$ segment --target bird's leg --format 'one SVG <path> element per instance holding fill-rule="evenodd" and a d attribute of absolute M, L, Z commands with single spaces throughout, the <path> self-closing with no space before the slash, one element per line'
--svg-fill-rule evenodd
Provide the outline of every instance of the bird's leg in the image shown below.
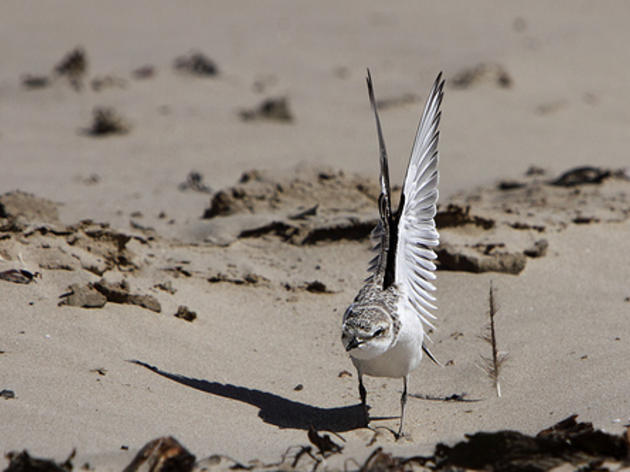
<path fill-rule="evenodd" d="M 408 375 L 403 378 L 403 390 L 401 398 L 401 416 L 399 429 L 396 435 L 396 440 L 403 436 L 403 428 L 404 416 L 405 408 L 407 400 L 407 391 Z"/>
<path fill-rule="evenodd" d="M 366 425 L 369 424 L 369 417 L 367 405 L 366 401 L 367 395 L 366 389 L 365 389 L 362 378 L 362 374 L 358 372 L 359 386 L 359 391 L 361 402 L 363 408 L 365 423 Z"/>

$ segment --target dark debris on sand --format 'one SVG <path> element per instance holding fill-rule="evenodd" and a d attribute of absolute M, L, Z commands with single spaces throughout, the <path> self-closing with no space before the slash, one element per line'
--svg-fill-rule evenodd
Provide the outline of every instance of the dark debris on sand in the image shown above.
<path fill-rule="evenodd" d="M 189 322 L 193 322 L 197 317 L 197 316 L 196 312 L 190 310 L 187 306 L 181 305 L 177 308 L 177 312 L 173 315 L 176 317 L 184 320 Z"/>
<path fill-rule="evenodd" d="M 260 275 L 251 272 L 241 273 L 236 273 L 231 267 L 229 273 L 218 272 L 211 276 L 207 279 L 209 283 L 229 283 L 237 285 L 255 285 L 269 283 L 268 279 Z"/>
<path fill-rule="evenodd" d="M 343 447 L 332 440 L 328 434 L 320 434 L 311 426 L 308 431 L 307 436 L 309 440 L 313 445 L 317 447 L 318 451 L 324 458 L 330 455 L 340 453 L 343 449 Z"/>
<path fill-rule="evenodd" d="M 485 218 L 471 214 L 471 209 L 470 205 L 463 207 L 459 205 L 450 203 L 445 207 L 447 208 L 439 210 L 435 216 L 436 226 L 441 229 L 462 226 L 469 224 L 475 225 L 487 230 L 493 228 L 495 225 L 495 221 L 490 218 Z"/>
<path fill-rule="evenodd" d="M 481 63 L 471 67 L 463 69 L 454 75 L 451 80 L 451 84 L 454 88 L 465 89 L 482 82 L 487 82 L 495 85 L 501 88 L 510 88 L 513 84 L 513 79 L 502 64 Z"/>
<path fill-rule="evenodd" d="M 603 182 L 603 180 L 611 176 L 612 172 L 608 169 L 604 169 L 590 166 L 584 166 L 571 169 L 563 173 L 556 178 L 550 181 L 551 185 L 566 187 L 572 187 L 587 184 L 599 184 Z"/>
<path fill-rule="evenodd" d="M 335 293 L 329 289 L 324 283 L 318 280 L 314 280 L 305 284 L 304 287 L 305 290 L 311 293 L 326 294 Z"/>
<path fill-rule="evenodd" d="M 21 80 L 23 86 L 28 89 L 33 89 L 31 90 L 37 89 L 44 88 L 50 85 L 50 80 L 48 76 L 44 75 L 25 74 Z"/>
<path fill-rule="evenodd" d="M 437 444 L 432 455 L 427 456 L 415 455 L 404 457 L 387 452 L 381 447 L 376 447 L 362 464 L 352 458 L 343 456 L 343 446 L 331 438 L 329 434 L 310 428 L 306 434 L 310 445 L 294 446 L 288 449 L 277 462 L 267 463 L 258 460 L 242 463 L 226 456 L 214 455 L 196 462 L 196 458 L 173 437 L 161 437 L 148 442 L 122 472 L 150 471 L 155 472 L 183 472 L 215 470 L 284 471 L 314 471 L 328 459 L 336 455 L 342 459 L 336 467 L 326 461 L 326 470 L 335 471 L 383 472 L 410 472 L 416 470 L 427 470 L 442 472 L 451 472 L 469 470 L 482 470 L 496 472 L 544 472 L 560 466 L 569 466 L 568 470 L 595 471 L 603 472 L 616 471 L 630 466 L 630 431 L 617 435 L 596 430 L 591 423 L 578 423 L 575 414 L 532 436 L 513 430 L 504 430 L 493 432 L 482 432 L 466 435 L 466 439 L 451 446 L 441 443 Z M 34 458 L 25 450 L 21 453 L 13 452 L 6 454 L 10 464 L 4 472 L 25 472 L 36 471 L 71 472 L 74 453 L 63 463 L 58 464 L 51 460 Z"/>
<path fill-rule="evenodd" d="M 276 98 L 267 98 L 255 108 L 240 111 L 239 115 L 243 121 L 262 120 L 276 121 L 278 122 L 289 123 L 294 121 L 294 115 L 290 109 L 289 102 L 287 97 L 278 97 Z"/>
<path fill-rule="evenodd" d="M 204 183 L 204 179 L 203 175 L 199 172 L 193 170 L 187 175 L 186 180 L 178 185 L 178 189 L 181 191 L 185 191 L 189 190 L 202 193 L 212 193 L 212 189 Z"/>
<path fill-rule="evenodd" d="M 152 78 L 156 76 L 157 72 L 156 68 L 152 65 L 147 64 L 139 67 L 133 70 L 132 75 L 135 79 L 140 80 L 144 80 Z"/>
<path fill-rule="evenodd" d="M 524 250 L 524 254 L 528 257 L 534 258 L 543 257 L 546 255 L 549 244 L 546 239 L 540 239 L 535 241 L 531 247 Z"/>
<path fill-rule="evenodd" d="M 594 429 L 591 423 L 576 423 L 577 415 L 573 415 L 551 427 L 541 431 L 534 437 L 516 431 L 480 432 L 467 436 L 466 440 L 451 446 L 439 444 L 432 459 L 435 465 L 434 470 L 455 470 L 459 468 L 500 471 L 545 471 L 563 464 L 569 464 L 575 467 L 598 467 L 589 470 L 614 470 L 621 465 L 630 465 L 628 434 L 617 436 Z M 609 462 L 608 467 L 603 466 L 604 461 Z"/>
<path fill-rule="evenodd" d="M 194 467 L 196 458 L 183 446 L 173 437 L 169 436 L 156 439 L 149 442 L 140 450 L 133 460 L 122 472 L 148 471 L 153 472 L 190 472 Z"/>
<path fill-rule="evenodd" d="M 35 458 L 30 455 L 26 449 L 21 452 L 10 452 L 5 456 L 9 462 L 8 466 L 3 472 L 71 472 L 73 469 L 72 461 L 77 451 L 73 450 L 69 457 L 62 463 L 57 463 L 50 459 Z"/>
<path fill-rule="evenodd" d="M 32 74 L 28 73 L 23 75 L 21 80 L 22 86 L 28 89 L 33 90 L 49 87 L 55 78 L 59 77 L 67 79 L 69 83 L 75 91 L 80 92 L 83 88 L 83 83 L 87 74 L 88 64 L 87 55 L 82 47 L 78 47 L 68 52 L 54 67 L 51 74 L 47 75 L 41 74 Z"/>
<path fill-rule="evenodd" d="M 54 68 L 54 72 L 59 76 L 66 77 L 74 89 L 78 91 L 82 89 L 84 77 L 87 73 L 88 63 L 87 55 L 85 51 L 82 47 L 77 47 L 66 54 L 58 63 Z"/>
<path fill-rule="evenodd" d="M 175 59 L 174 66 L 176 70 L 198 76 L 212 77 L 217 75 L 219 71 L 215 62 L 200 52 L 194 51 L 187 55 L 181 56 Z"/>
<path fill-rule="evenodd" d="M 0 391 L 0 398 L 2 398 L 6 400 L 10 399 L 14 399 L 17 397 L 16 396 L 14 391 L 9 389 L 3 389 L 1 390 Z"/>
<path fill-rule="evenodd" d="M 113 108 L 109 107 L 95 107 L 93 111 L 93 119 L 91 125 L 83 131 L 87 135 L 97 137 L 112 135 L 122 135 L 126 134 L 130 131 L 131 127 L 129 123 Z"/>

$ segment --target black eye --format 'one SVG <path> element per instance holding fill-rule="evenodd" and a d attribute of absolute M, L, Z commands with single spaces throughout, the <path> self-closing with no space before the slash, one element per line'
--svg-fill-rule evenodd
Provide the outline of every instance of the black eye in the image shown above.
<path fill-rule="evenodd" d="M 374 332 L 372 336 L 375 337 L 380 336 L 385 333 L 385 328 L 381 328 L 383 327 L 379 328 Z"/>

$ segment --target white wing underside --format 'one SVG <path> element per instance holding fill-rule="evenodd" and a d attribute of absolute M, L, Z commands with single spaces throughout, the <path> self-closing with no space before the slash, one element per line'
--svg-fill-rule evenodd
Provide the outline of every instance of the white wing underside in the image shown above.
<path fill-rule="evenodd" d="M 434 327 L 431 321 L 436 317 L 429 311 L 437 308 L 434 304 L 435 298 L 431 293 L 436 289 L 432 282 L 436 278 L 434 261 L 437 257 L 433 248 L 439 244 L 439 237 L 434 220 L 438 195 L 438 128 L 441 114 L 440 110 L 443 82 L 440 75 L 435 82 L 425 107 L 416 135 L 402 190 L 403 204 L 398 224 L 398 240 L 396 248 L 394 282 L 422 322 L 423 327 Z M 371 237 L 377 255 L 371 261 L 368 269 L 371 273 L 369 280 L 375 276 L 381 257 L 385 256 L 382 246 L 384 241 L 384 225 L 380 221 L 372 232 Z"/>
<path fill-rule="evenodd" d="M 398 227 L 398 242 L 396 251 L 395 282 L 401 292 L 407 296 L 410 303 L 416 311 L 423 325 L 434 328 L 430 320 L 436 317 L 429 311 L 436 309 L 435 298 L 431 293 L 436 289 L 431 282 L 436 278 L 434 261 L 437 257 L 433 248 L 439 244 L 439 237 L 434 220 L 438 195 L 438 143 L 439 133 L 438 128 L 441 115 L 440 109 L 443 83 L 438 76 L 427 102 L 416 135 L 402 190 L 404 201 Z"/>

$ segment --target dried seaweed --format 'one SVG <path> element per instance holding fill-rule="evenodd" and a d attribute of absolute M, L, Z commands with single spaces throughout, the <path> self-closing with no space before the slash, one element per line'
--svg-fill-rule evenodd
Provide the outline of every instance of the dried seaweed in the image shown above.
<path fill-rule="evenodd" d="M 542 472 L 564 465 L 569 465 L 576 470 L 593 470 L 602 471 L 619 470 L 630 465 L 630 430 L 618 436 L 595 429 L 591 423 L 577 423 L 577 415 L 572 415 L 532 436 L 513 430 L 505 430 L 467 434 L 465 439 L 453 445 L 438 443 L 432 455 L 397 456 L 377 446 L 361 464 L 352 458 L 345 458 L 344 470 L 355 470 L 359 472 L 404 472 L 428 468 L 433 471 L 482 470 L 499 472 L 518 471 Z M 255 459 L 244 463 L 226 455 L 214 454 L 195 463 L 195 457 L 173 437 L 162 437 L 147 443 L 123 472 L 147 471 L 152 472 L 189 472 L 194 470 L 309 471 L 313 472 L 330 457 L 342 453 L 343 447 L 333 442 L 328 434 L 322 434 L 310 427 L 308 438 L 312 445 L 297 445 L 289 447 L 281 456 L 279 461 L 267 463 Z M 5 472 L 70 472 L 73 468 L 74 451 L 63 464 L 46 459 L 32 458 L 25 449 L 22 453 L 11 452 L 6 455 L 10 463 Z M 326 470 L 342 470 L 328 463 Z M 310 459 L 310 465 L 302 459 Z"/>
<path fill-rule="evenodd" d="M 29 455 L 28 450 L 24 450 L 20 453 L 14 452 L 9 452 L 6 456 L 10 463 L 4 472 L 69 472 L 73 470 L 73 466 L 72 461 L 76 455 L 76 450 L 73 450 L 67 459 L 62 463 L 57 463 L 52 460 L 48 459 L 35 458 Z"/>
<path fill-rule="evenodd" d="M 337 444 L 331 440 L 330 435 L 327 434 L 321 435 L 311 426 L 308 431 L 307 435 L 310 442 L 315 446 L 316 446 L 320 454 L 325 458 L 333 454 L 339 453 L 343 450 L 343 446 Z"/>
<path fill-rule="evenodd" d="M 151 472 L 190 472 L 193 468 L 195 464 L 195 457 L 173 437 L 169 436 L 156 439 L 149 442 L 141 449 L 130 464 L 125 468 L 123 472 L 135 472 L 139 470 L 147 470 Z"/>
<path fill-rule="evenodd" d="M 577 423 L 575 414 L 549 428 L 541 431 L 534 437 L 515 431 L 479 432 L 471 435 L 467 435 L 467 439 L 451 447 L 443 444 L 436 446 L 434 459 L 435 465 L 434 470 L 458 470 L 455 468 L 502 471 L 545 471 L 564 464 L 570 464 L 574 466 L 583 465 L 588 467 L 582 470 L 618 470 L 609 463 L 609 468 L 589 468 L 594 462 L 615 461 L 617 465 L 628 464 L 628 454 L 629 450 L 628 437 L 618 436 L 595 430 L 591 423 Z"/>

